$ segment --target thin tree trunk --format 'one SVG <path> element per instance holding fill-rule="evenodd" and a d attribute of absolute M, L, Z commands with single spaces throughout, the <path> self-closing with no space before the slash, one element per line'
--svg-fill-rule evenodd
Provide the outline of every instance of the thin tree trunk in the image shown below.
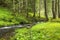
<path fill-rule="evenodd" d="M 15 0 L 13 0 L 13 11 L 15 16 L 15 10 L 16 12 L 15 5 Z"/>
<path fill-rule="evenodd" d="M 35 7 L 35 0 L 34 0 L 33 5 L 33 9 L 34 13 L 33 17 L 35 17 L 35 10 L 36 12 Z"/>
<path fill-rule="evenodd" d="M 52 9 L 53 19 L 57 18 L 56 17 L 55 10 L 55 0 L 52 0 Z"/>
<path fill-rule="evenodd" d="M 41 6 L 40 3 L 41 5 L 40 0 L 39 1 L 39 19 L 40 17 L 40 8 Z"/>
<path fill-rule="evenodd" d="M 26 12 L 27 16 L 26 17 L 30 16 L 28 14 L 28 0 L 26 0 Z"/>
<path fill-rule="evenodd" d="M 44 2 L 45 14 L 47 21 L 48 21 L 47 9 L 47 2 L 48 1 L 44 0 Z"/>
<path fill-rule="evenodd" d="M 57 0 L 55 0 L 55 13 L 57 17 L 57 8 L 58 10 L 57 6 L 58 8 L 57 1 Z"/>
<path fill-rule="evenodd" d="M 58 0 L 58 18 L 60 18 L 60 0 Z"/>
<path fill-rule="evenodd" d="M 23 13 L 25 13 L 25 8 L 26 4 L 25 0 L 23 0 Z"/>
<path fill-rule="evenodd" d="M 18 13 L 19 15 L 21 11 L 20 8 L 20 0 L 18 0 L 19 4 L 18 2 Z"/>

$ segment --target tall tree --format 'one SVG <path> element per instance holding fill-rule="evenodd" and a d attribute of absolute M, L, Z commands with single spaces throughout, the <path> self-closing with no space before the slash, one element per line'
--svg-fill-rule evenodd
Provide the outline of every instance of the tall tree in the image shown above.
<path fill-rule="evenodd" d="M 42 0 L 39 0 L 39 19 L 40 17 L 40 10 L 41 5 L 40 1 Z"/>
<path fill-rule="evenodd" d="M 35 17 L 35 13 L 36 11 L 35 7 L 36 3 L 35 5 L 36 1 L 37 0 L 33 0 L 33 11 L 34 13 L 33 17 Z"/>
<path fill-rule="evenodd" d="M 58 8 L 57 1 L 59 0 L 55 0 L 55 13 L 57 17 L 57 15 Z"/>
<path fill-rule="evenodd" d="M 21 11 L 20 6 L 20 2 L 22 1 L 18 0 L 18 15 Z"/>
<path fill-rule="evenodd" d="M 47 0 L 44 0 L 44 2 L 45 14 L 47 20 L 48 22 L 48 18 L 47 9 Z"/>
<path fill-rule="evenodd" d="M 55 0 L 52 0 L 52 9 L 53 19 L 57 18 L 56 17 L 55 8 Z"/>
<path fill-rule="evenodd" d="M 28 17 L 28 0 L 26 0 L 26 12 L 27 16 L 25 17 Z"/>
<path fill-rule="evenodd" d="M 60 0 L 58 0 L 58 16 L 60 19 Z"/>
<path fill-rule="evenodd" d="M 25 0 L 23 0 L 23 8 L 22 9 L 24 14 L 25 12 L 26 7 L 25 9 L 26 4 Z"/>
<path fill-rule="evenodd" d="M 13 0 L 13 8 L 14 16 L 16 11 L 15 4 L 15 0 Z"/>

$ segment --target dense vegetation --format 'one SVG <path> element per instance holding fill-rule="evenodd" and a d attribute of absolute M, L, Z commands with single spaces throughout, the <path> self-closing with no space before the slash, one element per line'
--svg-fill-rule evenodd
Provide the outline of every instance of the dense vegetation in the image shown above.
<path fill-rule="evenodd" d="M 5 8 L 1 7 L 0 8 L 0 27 L 5 26 L 16 25 L 20 24 L 20 22 L 28 23 L 28 20 L 24 17 L 17 14 L 19 16 L 13 16 L 11 11 Z"/>
<path fill-rule="evenodd" d="M 60 40 L 60 30 L 59 32 L 60 28 L 60 0 L 0 0 L 0 27 L 10 26 L 17 25 L 23 24 L 21 25 L 25 24 L 32 24 L 36 23 L 36 25 L 31 26 L 33 27 L 26 28 L 28 27 L 22 28 L 15 29 L 14 34 L 15 32 L 15 35 L 7 39 L 8 38 L 3 39 L 5 38 L 0 38 L 0 40 Z M 27 25 L 29 26 L 31 25 Z"/>
<path fill-rule="evenodd" d="M 29 29 L 26 28 L 18 29 L 15 30 L 16 34 L 11 40 L 59 40 L 60 38 L 60 30 L 59 32 L 60 28 L 60 23 L 55 22 L 57 23 L 53 22 L 47 22 L 45 23 L 39 23 L 31 28 Z"/>

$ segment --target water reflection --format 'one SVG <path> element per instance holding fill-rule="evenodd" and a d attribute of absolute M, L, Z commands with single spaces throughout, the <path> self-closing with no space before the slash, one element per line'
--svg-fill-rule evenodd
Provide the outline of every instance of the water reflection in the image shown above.
<path fill-rule="evenodd" d="M 12 38 L 15 34 L 15 29 L 11 28 L 12 29 L 0 29 L 0 40 L 2 38 L 6 40 L 9 40 L 11 36 Z"/>

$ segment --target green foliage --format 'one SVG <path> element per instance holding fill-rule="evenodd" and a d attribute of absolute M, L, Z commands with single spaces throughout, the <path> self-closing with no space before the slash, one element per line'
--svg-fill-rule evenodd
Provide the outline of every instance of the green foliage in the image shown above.
<path fill-rule="evenodd" d="M 15 30 L 16 34 L 13 39 L 16 40 L 59 40 L 60 38 L 60 30 L 59 32 L 60 28 L 60 23 L 51 22 L 47 22 L 45 23 L 40 23 L 36 25 L 29 29 L 26 28 L 18 29 Z"/>
<path fill-rule="evenodd" d="M 51 22 L 60 22 L 60 18 L 55 18 L 57 19 L 52 19 Z"/>
<path fill-rule="evenodd" d="M 27 23 L 28 21 L 24 16 L 20 16 L 16 14 L 17 16 L 12 15 L 13 12 L 5 8 L 1 7 L 0 8 L 0 26 L 6 26 L 18 24 L 21 22 Z"/>
<path fill-rule="evenodd" d="M 12 0 L 7 1 L 9 0 L 0 0 L 0 6 L 11 8 L 12 6 Z"/>

